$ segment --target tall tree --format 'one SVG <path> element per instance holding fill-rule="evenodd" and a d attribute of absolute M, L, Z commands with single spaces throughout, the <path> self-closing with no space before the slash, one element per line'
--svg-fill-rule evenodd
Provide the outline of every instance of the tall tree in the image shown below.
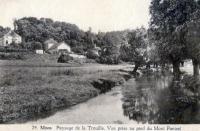
<path fill-rule="evenodd" d="M 102 44 L 103 44 L 100 58 L 100 62 L 102 63 L 113 64 L 117 64 L 119 63 L 120 49 L 121 46 L 124 41 L 124 37 L 123 32 L 118 31 L 114 31 L 112 32 L 108 32 L 104 34 L 106 35 L 103 35 Z"/>
<path fill-rule="evenodd" d="M 198 10 L 198 11 L 192 14 L 191 20 L 184 24 L 184 25 L 177 27 L 177 30 L 176 30 L 178 38 L 184 43 L 185 43 L 185 48 L 187 55 L 189 59 L 192 59 L 193 65 L 193 74 L 195 77 L 199 77 L 200 59 L 200 10 Z"/>
<path fill-rule="evenodd" d="M 133 70 L 133 74 L 135 74 L 136 73 L 138 68 L 143 64 L 145 63 L 147 56 L 147 33 L 146 29 L 142 28 L 141 28 L 131 31 L 127 34 L 128 44 L 123 47 L 125 52 L 127 53 L 127 56 L 129 56 L 129 61 L 134 62 L 135 66 Z"/>
<path fill-rule="evenodd" d="M 167 59 L 172 62 L 173 66 L 173 71 L 175 78 L 179 79 L 180 73 L 180 69 L 179 67 L 180 63 L 185 57 L 184 47 L 185 45 L 176 37 L 175 32 L 176 27 L 182 25 L 187 21 L 189 20 L 192 13 L 196 11 L 198 7 L 197 5 L 197 1 L 195 0 L 152 0 L 151 4 L 150 9 L 151 18 L 150 27 L 155 33 L 155 34 L 157 41 L 160 41 L 155 45 L 158 46 L 158 47 L 161 57 Z"/>

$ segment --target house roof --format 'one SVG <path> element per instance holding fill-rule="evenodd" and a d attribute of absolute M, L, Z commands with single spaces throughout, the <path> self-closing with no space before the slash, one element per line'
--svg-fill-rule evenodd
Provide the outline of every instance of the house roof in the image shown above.
<path fill-rule="evenodd" d="M 62 43 L 57 43 L 53 45 L 53 46 L 48 49 L 48 50 L 52 50 L 57 48 L 58 47 L 62 44 L 64 44 L 69 45 L 64 42 L 60 42 Z"/>
<path fill-rule="evenodd" d="M 95 50 L 99 50 L 98 51 L 102 49 L 99 47 L 95 47 Z"/>
<path fill-rule="evenodd" d="M 0 34 L 0 37 L 6 36 L 19 37 L 21 36 L 19 35 L 13 31 L 8 31 L 8 32 Z"/>
<path fill-rule="evenodd" d="M 13 31 L 10 31 L 4 35 L 9 35 L 13 37 L 20 37 L 18 34 Z"/>
<path fill-rule="evenodd" d="M 52 38 L 49 39 L 44 42 L 46 44 L 50 43 L 54 43 L 57 44 L 57 41 L 56 41 Z"/>

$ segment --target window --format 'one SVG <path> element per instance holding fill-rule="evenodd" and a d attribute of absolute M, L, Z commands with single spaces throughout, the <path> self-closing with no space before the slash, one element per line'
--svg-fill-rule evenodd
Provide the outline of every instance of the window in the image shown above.
<path fill-rule="evenodd" d="M 8 40 L 6 40 L 6 45 L 8 45 Z"/>

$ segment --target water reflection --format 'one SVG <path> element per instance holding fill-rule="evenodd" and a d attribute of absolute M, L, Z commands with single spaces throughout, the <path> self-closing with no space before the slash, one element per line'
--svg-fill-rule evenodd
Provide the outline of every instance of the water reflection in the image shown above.
<path fill-rule="evenodd" d="M 123 97 L 123 106 L 122 104 L 124 115 L 128 117 L 132 120 L 136 120 L 139 123 L 166 124 L 168 123 L 173 124 L 196 123 L 200 123 L 199 117 L 199 108 L 197 98 L 193 96 L 188 96 L 184 95 L 182 90 L 180 87 L 180 83 L 172 80 L 172 76 L 168 73 L 165 72 L 164 74 L 159 73 L 155 73 L 150 75 L 146 75 L 142 77 L 129 81 L 125 86 L 122 91 Z"/>

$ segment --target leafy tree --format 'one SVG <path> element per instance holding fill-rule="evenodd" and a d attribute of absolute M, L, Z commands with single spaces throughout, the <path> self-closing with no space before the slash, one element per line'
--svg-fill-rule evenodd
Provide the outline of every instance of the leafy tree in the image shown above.
<path fill-rule="evenodd" d="M 193 14 L 190 21 L 181 26 L 177 27 L 176 34 L 181 41 L 185 44 L 185 48 L 187 55 L 188 58 L 191 59 L 192 59 L 193 65 L 193 74 L 196 78 L 197 77 L 199 76 L 200 58 L 200 11 L 198 10 L 197 12 L 193 13 Z"/>
<path fill-rule="evenodd" d="M 132 30 L 134 31 L 129 32 L 127 37 L 128 41 L 128 44 L 123 46 L 124 50 L 127 54 L 129 61 L 134 62 L 135 64 L 134 71 L 133 69 L 133 74 L 135 74 L 136 73 L 138 68 L 145 63 L 147 55 L 147 50 L 146 52 L 147 46 L 147 33 L 145 29 L 143 28 L 139 28 L 141 29 Z"/>
<path fill-rule="evenodd" d="M 0 26 L 0 36 L 2 36 L 7 33 L 11 30 L 9 27 L 3 28 L 5 27 Z"/>
<path fill-rule="evenodd" d="M 69 54 L 61 54 L 58 59 L 57 62 L 60 63 L 66 63 L 70 61 L 71 60 L 73 60 L 73 57 L 69 56 Z"/>
<path fill-rule="evenodd" d="M 38 42 L 45 43 L 43 42 L 51 38 L 52 38 L 59 42 L 64 41 L 68 43 L 69 43 L 73 50 L 74 46 L 75 48 L 79 46 L 85 48 L 82 50 L 86 50 L 87 48 L 87 43 L 84 38 L 85 36 L 85 32 L 84 32 L 77 27 L 76 25 L 63 22 L 54 21 L 48 18 L 43 18 L 39 19 L 32 17 L 25 17 L 18 20 L 15 20 L 14 23 L 15 30 L 18 34 L 22 36 L 23 40 L 23 43 L 34 42 Z"/>
<path fill-rule="evenodd" d="M 160 55 L 161 55 L 161 59 L 167 59 L 172 62 L 173 66 L 173 71 L 175 78 L 179 78 L 180 72 L 180 70 L 179 65 L 182 60 L 185 59 L 184 45 L 181 40 L 177 38 L 175 34 L 176 27 L 182 25 L 189 20 L 192 13 L 195 12 L 198 7 L 197 4 L 196 0 L 152 0 L 150 8 L 151 20 L 150 26 L 151 30 L 155 33 L 155 35 L 157 42 L 156 46 L 158 47 Z"/>
<path fill-rule="evenodd" d="M 38 42 L 36 42 L 32 45 L 34 50 L 42 49 L 42 43 Z"/>
<path fill-rule="evenodd" d="M 120 52 L 120 48 L 122 44 L 124 41 L 124 37 L 123 32 L 117 31 L 119 32 L 115 31 L 117 32 L 109 32 L 105 33 L 105 34 L 101 40 L 102 41 L 102 45 L 101 47 L 102 49 L 100 59 L 100 63 L 113 64 L 118 64 L 120 59 L 119 60 Z"/>

